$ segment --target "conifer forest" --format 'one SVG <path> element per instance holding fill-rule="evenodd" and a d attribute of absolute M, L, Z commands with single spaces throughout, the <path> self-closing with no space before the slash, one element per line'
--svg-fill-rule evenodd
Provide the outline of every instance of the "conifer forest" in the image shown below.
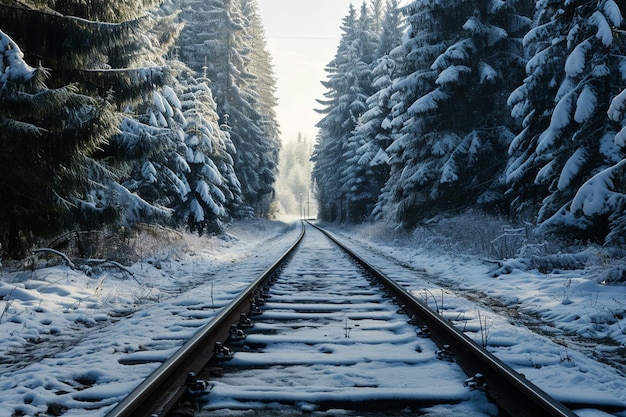
<path fill-rule="evenodd" d="M 341 24 L 342 35 L 334 59 L 326 66 L 325 93 L 318 102 L 320 118 L 312 156 L 312 182 L 320 220 L 345 222 L 388 221 L 409 229 L 432 218 L 469 209 L 486 211 L 565 237 L 618 247 L 626 243 L 626 32 L 624 4 L 613 0 L 416 0 L 400 4 L 399 0 L 369 0 L 352 4 Z M 3 257 L 20 258 L 38 242 L 75 231 L 131 229 L 138 224 L 152 224 L 204 233 L 219 233 L 225 224 L 236 219 L 273 216 L 281 143 L 276 111 L 276 80 L 256 0 L 0 0 L 0 241 Z"/>

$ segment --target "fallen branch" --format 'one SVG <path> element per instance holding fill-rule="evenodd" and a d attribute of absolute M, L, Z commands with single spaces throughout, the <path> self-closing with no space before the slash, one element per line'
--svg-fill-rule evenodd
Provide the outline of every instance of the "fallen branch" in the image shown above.
<path fill-rule="evenodd" d="M 63 258 L 67 266 L 73 270 L 77 269 L 76 268 L 72 261 L 71 261 L 67 255 L 59 251 L 49 248 L 39 248 L 41 249 L 36 249 L 32 250 L 33 254 L 41 253 L 45 252 L 46 253 L 50 253 L 54 254 Z"/>
<path fill-rule="evenodd" d="M 141 285 L 141 284 L 137 279 L 134 272 L 118 262 L 110 260 L 102 259 L 87 259 L 84 264 L 91 265 L 102 267 L 109 265 L 113 266 L 118 268 L 132 277 L 137 283 Z"/>

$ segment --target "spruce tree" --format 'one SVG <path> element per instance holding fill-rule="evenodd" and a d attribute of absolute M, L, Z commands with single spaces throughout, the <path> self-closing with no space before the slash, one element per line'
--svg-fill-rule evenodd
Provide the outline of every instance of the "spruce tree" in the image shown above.
<path fill-rule="evenodd" d="M 77 86 L 72 84 L 54 89 L 48 88 L 45 83 L 49 75 L 48 71 L 40 67 L 32 68 L 24 60 L 24 56 L 17 44 L 4 33 L 0 32 L 0 230 L 0 244 L 5 255 L 20 258 L 37 238 L 51 236 L 72 225 L 71 208 L 88 183 L 89 157 L 114 131 L 117 119 L 110 105 L 104 100 L 80 94 Z"/>
<path fill-rule="evenodd" d="M 378 59 L 372 63 L 372 87 L 375 92 L 366 100 L 367 110 L 362 116 L 352 135 L 362 138 L 362 145 L 356 150 L 354 160 L 357 165 L 355 169 L 359 171 L 359 176 L 362 180 L 360 186 L 368 190 L 364 194 L 368 199 L 363 203 L 367 205 L 366 211 L 368 216 L 373 214 L 374 206 L 378 200 L 382 189 L 389 178 L 389 157 L 386 150 L 392 142 L 393 132 L 389 125 L 384 123 L 391 110 L 390 105 L 392 81 L 396 78 L 403 59 L 403 52 L 400 47 L 404 24 L 403 13 L 398 6 L 398 0 L 388 0 L 383 15 L 376 55 Z"/>
<path fill-rule="evenodd" d="M 273 112 L 268 110 L 274 105 L 270 96 L 274 90 L 273 77 L 266 62 L 269 58 L 266 52 L 255 2 L 239 0 L 200 2 L 192 0 L 182 0 L 183 8 L 182 17 L 186 24 L 181 37 L 181 59 L 198 73 L 206 73 L 216 102 L 221 124 L 225 127 L 236 150 L 234 157 L 235 171 L 240 182 L 243 204 L 238 211 L 238 215 L 268 215 L 269 204 L 273 196 L 278 154 L 278 128 L 275 124 Z M 265 68 L 262 73 L 255 74 L 261 67 Z"/>
<path fill-rule="evenodd" d="M 80 2 L 52 1 L 36 2 L 26 1 L 0 5 L 0 14 L 4 27 L 28 52 L 27 56 L 47 68 L 50 75 L 46 84 L 55 88 L 70 84 L 75 86 L 80 93 L 108 103 L 116 110 L 106 114 L 108 124 L 118 124 L 121 119 L 121 111 L 151 95 L 153 90 L 164 83 L 168 73 L 162 57 L 177 35 L 178 25 L 173 23 L 173 16 L 158 17 L 147 10 L 160 2 L 147 0 L 139 6 L 133 1 L 104 1 Z M 157 207 L 152 207 L 120 185 L 118 167 L 125 156 L 113 153 L 109 141 L 111 134 L 110 129 L 84 136 L 106 135 L 88 158 L 85 178 L 90 179 L 84 188 L 82 197 L 71 200 L 75 223 L 67 227 L 101 227 L 103 223 L 118 219 L 126 224 L 133 219 L 127 215 L 140 209 L 145 212 L 158 212 Z"/>
<path fill-rule="evenodd" d="M 405 76 L 394 81 L 395 91 L 389 125 L 397 129 L 398 135 L 389 149 L 392 161 L 390 179 L 381 197 L 379 212 L 391 212 L 395 219 L 410 227 L 423 218 L 480 204 L 492 206 L 502 199 L 495 186 L 506 161 L 499 157 L 513 136 L 511 122 L 503 111 L 511 83 L 521 79 L 523 62 L 513 36 L 522 33 L 529 21 L 516 13 L 513 3 L 496 1 L 437 2 L 417 1 L 411 5 L 410 29 L 405 40 Z"/>
<path fill-rule="evenodd" d="M 624 142 L 613 140 L 619 130 L 618 117 L 606 117 L 611 100 L 623 86 L 623 44 L 617 41 L 617 33 L 612 28 L 622 25 L 622 16 L 614 0 L 601 0 L 580 4 L 576 2 L 539 2 L 536 14 L 537 25 L 526 37 L 527 45 L 533 53 L 529 66 L 529 76 L 524 84 L 511 98 L 519 115 L 525 117 L 525 129 L 517 138 L 511 151 L 515 158 L 509 169 L 509 180 L 512 194 L 519 190 L 522 198 L 517 207 L 536 202 L 537 197 L 532 197 L 525 193 L 529 183 L 541 199 L 540 208 L 536 213 L 537 220 L 542 226 L 571 232 L 579 237 L 603 240 L 610 230 L 609 207 L 616 208 L 607 196 L 604 204 L 594 198 L 595 204 L 582 203 L 581 195 L 591 196 L 589 180 L 599 172 L 615 172 L 613 166 L 621 162 Z M 594 185 L 605 184 L 609 176 L 595 178 Z"/>
<path fill-rule="evenodd" d="M 338 48 L 334 58 L 326 67 L 327 80 L 321 83 L 327 88 L 324 100 L 317 100 L 325 107 L 318 112 L 324 115 L 317 125 L 319 132 L 312 158 L 314 165 L 312 176 L 314 181 L 319 208 L 318 216 L 323 220 L 333 221 L 337 219 L 344 220 L 347 206 L 345 195 L 339 187 L 342 170 L 346 165 L 343 145 L 356 125 L 357 121 L 364 109 L 352 107 L 355 102 L 356 94 L 350 89 L 356 86 L 353 69 L 358 67 L 358 57 L 354 48 L 356 38 L 357 16 L 356 10 L 350 5 L 348 13 L 342 23 L 342 34 Z"/>

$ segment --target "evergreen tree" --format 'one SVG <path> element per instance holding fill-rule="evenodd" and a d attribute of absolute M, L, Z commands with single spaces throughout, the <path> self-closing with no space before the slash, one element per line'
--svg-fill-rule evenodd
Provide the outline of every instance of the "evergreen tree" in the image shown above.
<path fill-rule="evenodd" d="M 182 96 L 182 109 L 186 120 L 184 137 L 186 160 L 189 167 L 186 178 L 190 190 L 182 205 L 176 208 L 176 219 L 187 220 L 191 228 L 200 231 L 206 226 L 210 232 L 221 231 L 221 221 L 230 218 L 232 211 L 241 205 L 241 191 L 239 181 L 235 174 L 232 156 L 236 151 L 227 133 L 220 128 L 216 106 L 206 80 L 191 78 Z"/>
<path fill-rule="evenodd" d="M 0 235 L 3 254 L 13 257 L 21 257 L 36 238 L 54 235 L 64 229 L 71 222 L 70 208 L 88 182 L 89 163 L 87 158 L 114 131 L 116 118 L 110 106 L 103 100 L 80 94 L 77 87 L 73 84 L 51 90 L 44 85 L 49 73 L 44 68 L 31 68 L 24 60 L 24 56 L 17 44 L 4 33 L 0 32 Z"/>
<path fill-rule="evenodd" d="M 388 0 L 383 17 L 380 35 L 376 54 L 379 58 L 373 63 L 372 78 L 372 87 L 375 91 L 367 100 L 367 110 L 362 116 L 352 135 L 363 143 L 355 152 L 356 169 L 361 180 L 360 185 L 364 190 L 361 195 L 368 197 L 362 202 L 367 206 L 366 213 L 371 214 L 382 190 L 389 177 L 389 159 L 386 149 L 392 142 L 392 130 L 388 124 L 383 123 L 390 113 L 390 102 L 392 80 L 396 78 L 403 58 L 403 51 L 400 47 L 404 23 L 402 11 L 398 6 L 398 0 Z"/>
<path fill-rule="evenodd" d="M 257 75 L 252 70 L 261 68 L 269 57 L 263 50 L 265 46 L 256 10 L 256 3 L 251 1 L 233 0 L 202 2 L 191 0 L 182 0 L 183 8 L 182 18 L 186 23 L 181 39 L 181 59 L 197 72 L 203 71 L 211 81 L 210 86 L 216 102 L 221 124 L 226 127 L 237 152 L 234 156 L 235 170 L 240 182 L 243 201 L 246 205 L 240 209 L 240 215 L 249 214 L 267 215 L 273 194 L 273 187 L 276 173 L 278 152 L 277 127 L 273 119 L 273 112 L 267 112 L 273 105 L 272 99 L 267 99 L 275 87 L 269 64 L 265 66 L 264 72 Z M 271 82 L 267 86 L 260 82 Z M 242 11 L 242 7 L 247 11 L 246 15 Z"/>
<path fill-rule="evenodd" d="M 582 231 L 581 236 L 603 239 L 609 231 L 607 207 L 595 210 L 582 209 L 580 197 L 574 198 L 577 192 L 589 196 L 589 179 L 598 172 L 606 170 L 621 161 L 621 143 L 613 142 L 618 128 L 607 116 L 610 100 L 623 84 L 623 50 L 615 40 L 616 35 L 611 28 L 622 25 L 622 18 L 618 7 L 613 0 L 601 0 L 583 3 L 577 2 L 545 1 L 537 3 L 535 26 L 524 39 L 531 56 L 526 82 L 511 95 L 514 115 L 524 118 L 524 129 L 513 142 L 510 151 L 512 158 L 508 171 L 509 193 L 519 196 L 514 207 L 520 212 L 530 206 L 530 216 L 535 216 L 543 226 Z M 595 184 L 604 182 L 608 178 L 605 174 L 602 181 L 596 178 Z"/>
<path fill-rule="evenodd" d="M 261 116 L 259 125 L 263 134 L 262 138 L 263 142 L 258 144 L 259 150 L 262 154 L 260 170 L 262 174 L 262 183 L 268 192 L 261 194 L 258 206 L 261 208 L 261 214 L 265 215 L 270 214 L 270 204 L 274 198 L 274 187 L 278 171 L 279 152 L 281 148 L 279 124 L 277 120 L 275 109 L 278 104 L 276 96 L 276 80 L 273 72 L 272 61 L 265 38 L 265 32 L 258 11 L 258 6 L 256 0 L 242 0 L 242 13 L 248 17 L 249 26 L 248 30 L 251 47 L 251 58 L 249 70 L 255 77 L 251 82 L 251 87 L 258 95 L 257 109 Z"/>
<path fill-rule="evenodd" d="M 382 205 L 378 212 L 389 211 L 403 224 L 410 226 L 425 217 L 478 204 L 494 205 L 500 198 L 496 187 L 505 160 L 498 157 L 513 136 L 510 130 L 514 127 L 503 111 L 512 83 L 521 78 L 523 62 L 520 58 L 521 49 L 515 43 L 515 36 L 525 30 L 529 21 L 516 13 L 514 3 L 495 1 L 438 2 L 416 1 L 411 5 L 410 30 L 405 42 L 405 76 L 396 80 L 392 116 L 388 123 L 397 129 L 399 135 L 388 149 L 391 154 L 391 169 L 390 180 L 381 197 Z"/>
<path fill-rule="evenodd" d="M 0 14 L 4 28 L 26 48 L 30 57 L 49 69 L 48 85 L 55 88 L 71 84 L 82 94 L 110 104 L 118 109 L 123 109 L 129 104 L 141 101 L 166 79 L 167 72 L 161 56 L 177 35 L 178 27 L 172 20 L 172 16 L 158 17 L 149 13 L 148 8 L 158 4 L 158 0 L 142 2 L 140 7 L 134 2 L 123 1 L 59 2 L 54 1 L 34 2 L 26 1 L 0 5 Z M 85 134 L 85 140 L 97 135 L 101 141 L 85 163 L 84 177 L 82 198 L 71 200 L 76 223 L 67 227 L 100 227 L 103 221 L 110 221 L 117 218 L 126 223 L 131 219 L 125 215 L 139 210 L 154 213 L 161 212 L 157 207 L 151 207 L 143 200 L 131 193 L 117 182 L 117 165 L 124 155 L 114 154 L 105 141 L 111 138 L 98 135 L 112 135 L 111 129 Z M 105 116 L 109 125 L 120 123 L 121 118 L 119 112 L 109 111 Z M 77 156 L 67 149 L 68 159 Z"/>
<path fill-rule="evenodd" d="M 366 214 L 367 207 L 362 200 L 367 198 L 359 189 L 359 173 L 353 169 L 357 167 L 356 151 L 362 144 L 359 137 L 354 137 L 351 141 L 351 134 L 359 122 L 359 118 L 367 109 L 366 100 L 372 93 L 370 67 L 375 58 L 376 44 L 376 35 L 370 31 L 371 21 L 365 3 L 359 17 L 351 4 L 342 26 L 343 33 L 335 57 L 327 67 L 328 80 L 322 83 L 328 90 L 325 94 L 326 100 L 319 102 L 326 107 L 318 112 L 326 114 L 317 125 L 320 131 L 313 157 L 314 164 L 313 177 L 316 184 L 317 199 L 320 207 L 318 215 L 324 220 L 347 219 L 359 222 Z"/>
<path fill-rule="evenodd" d="M 372 19 L 365 3 L 363 3 L 355 29 L 353 44 L 351 48 L 354 64 L 347 74 L 354 81 L 350 91 L 354 96 L 350 105 L 352 115 L 357 118 L 352 132 L 348 134 L 342 146 L 344 165 L 340 167 L 339 188 L 345 200 L 344 212 L 347 219 L 353 222 L 359 222 L 365 219 L 371 212 L 377 196 L 377 190 L 372 187 L 372 183 L 368 181 L 369 167 L 359 163 L 361 156 L 358 151 L 367 143 L 368 139 L 365 135 L 353 131 L 358 127 L 363 125 L 362 117 L 368 108 L 367 102 L 374 92 L 372 82 L 373 76 L 372 71 L 373 65 L 378 56 L 379 35 L 373 31 L 374 27 Z"/>

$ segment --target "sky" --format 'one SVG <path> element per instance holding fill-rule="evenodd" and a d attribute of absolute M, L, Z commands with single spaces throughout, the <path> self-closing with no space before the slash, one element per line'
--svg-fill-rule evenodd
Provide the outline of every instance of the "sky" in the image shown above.
<path fill-rule="evenodd" d="M 325 66 L 333 59 L 340 39 L 342 19 L 347 15 L 350 3 L 361 5 L 360 1 L 340 0 L 258 0 L 259 11 L 262 19 L 277 81 L 277 96 L 280 101 L 276 110 L 281 129 L 283 141 L 295 139 L 299 132 L 313 140 L 318 132 L 315 125 L 322 117 L 313 110 L 322 108 L 315 100 L 322 99 L 325 90 L 320 81 L 326 80 Z"/>

